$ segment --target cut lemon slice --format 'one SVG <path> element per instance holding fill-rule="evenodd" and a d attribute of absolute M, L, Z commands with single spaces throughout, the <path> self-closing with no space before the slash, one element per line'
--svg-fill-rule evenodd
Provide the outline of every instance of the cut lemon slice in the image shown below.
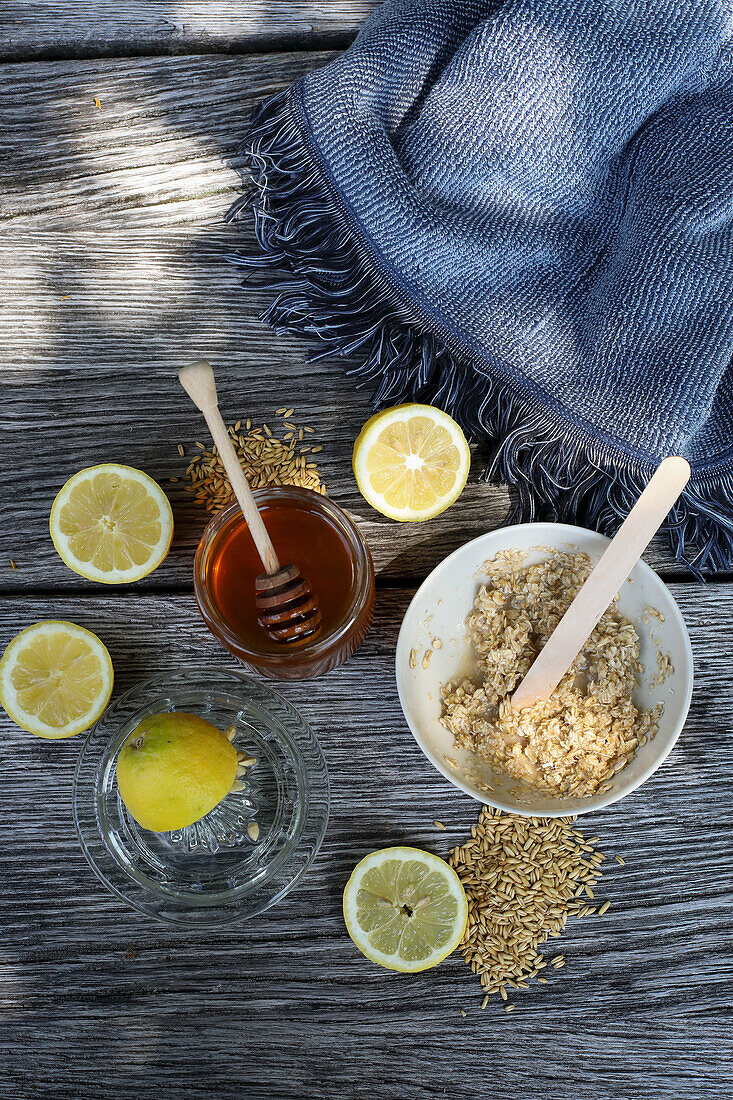
<path fill-rule="evenodd" d="M 106 583 L 127 583 L 139 580 L 157 568 L 167 555 L 173 534 L 173 517 L 168 499 L 156 482 L 143 472 L 128 466 L 110 463 L 81 470 L 66 482 L 53 503 L 50 519 L 51 536 L 58 553 L 69 568 L 86 579 Z"/>
<path fill-rule="evenodd" d="M 64 738 L 73 736 L 89 728 L 101 716 L 109 700 L 113 684 L 113 667 L 107 649 L 96 635 L 70 622 L 50 620 L 38 623 L 25 629 L 10 642 L 0 662 L 0 701 L 10 718 L 24 730 L 45 738 Z"/>
<path fill-rule="evenodd" d="M 345 922 L 351 939 L 367 958 L 387 968 L 404 972 L 417 972 L 435 966 L 456 948 L 464 935 L 468 911 L 465 893 L 456 872 L 439 857 L 412 847 L 391 847 L 369 854 L 355 868 L 344 891 L 343 904 Z"/>
<path fill-rule="evenodd" d="M 353 467 L 359 490 L 371 506 L 388 517 L 404 521 L 421 521 L 434 517 L 455 501 L 466 483 L 470 466 L 470 451 L 465 437 L 459 425 L 443 411 L 429 405 L 405 404 L 377 413 L 365 424 L 354 445 Z"/>

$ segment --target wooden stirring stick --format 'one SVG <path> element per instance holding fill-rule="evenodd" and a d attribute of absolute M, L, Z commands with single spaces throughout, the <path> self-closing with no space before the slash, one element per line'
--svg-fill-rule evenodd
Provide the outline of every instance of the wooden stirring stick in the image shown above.
<path fill-rule="evenodd" d="M 690 466 L 683 457 L 668 457 L 660 464 L 636 503 L 576 596 L 511 698 L 512 708 L 519 710 L 549 697 L 565 674 L 683 490 L 690 477 Z"/>
<path fill-rule="evenodd" d="M 281 566 L 241 465 L 220 413 L 214 375 L 209 363 L 202 360 L 180 369 L 179 379 L 187 394 L 203 414 L 265 570 L 255 581 L 255 597 L 260 625 L 279 643 L 290 643 L 313 637 L 321 630 L 321 614 L 309 584 L 294 565 Z"/>

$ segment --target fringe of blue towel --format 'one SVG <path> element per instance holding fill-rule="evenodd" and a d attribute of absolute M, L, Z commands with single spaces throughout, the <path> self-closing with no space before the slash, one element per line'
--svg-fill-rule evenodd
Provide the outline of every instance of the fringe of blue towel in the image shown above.
<path fill-rule="evenodd" d="M 311 361 L 337 354 L 356 363 L 347 372 L 372 385 L 374 408 L 410 400 L 434 403 L 461 422 L 470 440 L 490 446 L 490 455 L 483 477 L 515 488 L 515 505 L 510 522 L 556 519 L 613 534 L 649 479 L 653 468 L 587 437 L 567 423 L 552 420 L 502 380 L 470 365 L 419 317 L 412 303 L 399 301 L 359 243 L 355 228 L 331 189 L 298 116 L 298 103 L 292 88 L 266 101 L 256 113 L 242 151 L 249 164 L 251 185 L 229 210 L 226 221 L 238 220 L 251 207 L 260 251 L 257 255 L 234 254 L 228 258 L 241 268 L 278 273 L 268 284 L 280 291 L 263 318 L 278 332 L 295 332 L 315 338 L 320 344 Z M 675 558 L 700 578 L 707 572 L 730 570 L 733 564 L 733 472 L 727 471 L 694 476 L 665 524 Z"/>

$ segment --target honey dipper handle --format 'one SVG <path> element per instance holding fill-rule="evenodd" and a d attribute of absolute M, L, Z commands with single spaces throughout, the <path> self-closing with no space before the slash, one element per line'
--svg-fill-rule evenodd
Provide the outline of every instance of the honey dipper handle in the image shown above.
<path fill-rule="evenodd" d="M 690 466 L 682 457 L 668 457 L 660 464 L 634 506 L 512 696 L 511 702 L 513 709 L 521 709 L 550 696 L 574 660 L 683 490 L 690 476 Z"/>
<path fill-rule="evenodd" d="M 216 387 L 212 368 L 207 361 L 201 360 L 181 369 L 179 373 L 179 379 L 185 391 L 204 416 L 237 500 L 243 513 L 266 573 L 271 575 L 280 571 L 280 563 L 251 491 L 250 487 L 219 411 Z"/>

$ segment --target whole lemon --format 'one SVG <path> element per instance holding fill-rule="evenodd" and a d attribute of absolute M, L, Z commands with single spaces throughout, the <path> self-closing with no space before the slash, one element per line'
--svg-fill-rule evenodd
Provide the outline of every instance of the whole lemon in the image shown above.
<path fill-rule="evenodd" d="M 225 735 L 209 722 L 193 714 L 172 712 L 146 717 L 128 737 L 119 754 L 116 771 L 119 793 L 130 814 L 143 828 L 157 832 L 167 832 L 193 824 L 213 809 L 228 793 L 236 776 L 237 760 L 236 751 Z"/>

